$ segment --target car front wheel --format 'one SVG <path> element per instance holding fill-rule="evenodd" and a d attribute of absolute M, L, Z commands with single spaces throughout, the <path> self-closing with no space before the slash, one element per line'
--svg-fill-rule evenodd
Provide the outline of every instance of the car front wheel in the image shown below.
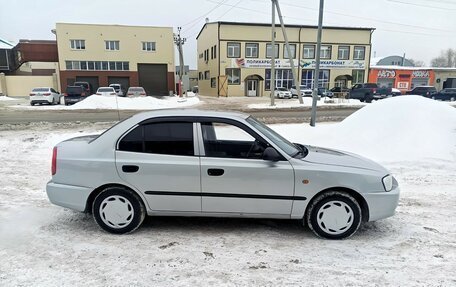
<path fill-rule="evenodd" d="M 344 192 L 335 191 L 331 191 L 322 194 L 313 200 L 307 211 L 306 216 L 308 226 L 318 236 L 329 239 L 343 239 L 352 236 L 358 229 L 361 223 L 362 215 L 360 206 L 356 199 Z"/>
<path fill-rule="evenodd" d="M 95 220 L 101 228 L 111 233 L 122 234 L 132 232 L 140 226 L 144 219 L 146 214 L 144 205 L 138 196 L 130 190 L 120 187 L 108 187 L 101 192 L 95 199 L 92 208 L 92 213 Z"/>

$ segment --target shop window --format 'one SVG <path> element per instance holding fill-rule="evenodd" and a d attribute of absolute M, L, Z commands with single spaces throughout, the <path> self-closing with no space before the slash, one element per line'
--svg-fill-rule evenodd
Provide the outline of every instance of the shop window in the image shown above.
<path fill-rule="evenodd" d="M 292 70 L 290 69 L 276 69 L 275 72 L 275 86 L 276 88 L 283 87 L 289 89 L 293 86 L 293 79 Z M 271 87 L 271 69 L 266 69 L 265 72 L 265 89 L 270 91 Z"/>
<path fill-rule="evenodd" d="M 302 70 L 302 76 L 301 85 L 305 86 L 307 88 L 312 89 L 313 87 L 315 70 Z M 329 88 L 329 79 L 330 71 L 328 70 L 320 70 L 319 74 L 318 85 L 320 87 Z"/>
<path fill-rule="evenodd" d="M 236 85 L 240 84 L 240 77 L 241 73 L 239 68 L 227 68 L 225 72 L 226 75 L 228 79 L 228 84 L 232 85 Z"/>
<path fill-rule="evenodd" d="M 352 73 L 352 78 L 353 76 L 352 82 L 353 84 L 358 83 L 364 83 L 365 74 L 365 70 L 353 70 Z"/>
<path fill-rule="evenodd" d="M 211 88 L 216 88 L 216 79 L 217 78 L 213 77 L 211 79 Z"/>

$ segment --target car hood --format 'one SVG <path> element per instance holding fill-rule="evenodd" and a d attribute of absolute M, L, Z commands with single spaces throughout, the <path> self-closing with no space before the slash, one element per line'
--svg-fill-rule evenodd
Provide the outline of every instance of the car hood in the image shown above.
<path fill-rule="evenodd" d="M 373 161 L 358 155 L 354 154 L 348 152 L 313 146 L 306 146 L 308 150 L 308 154 L 300 160 L 307 162 L 328 165 L 356 168 L 368 170 L 378 171 L 387 174 L 388 172 L 384 167 L 377 163 Z"/>

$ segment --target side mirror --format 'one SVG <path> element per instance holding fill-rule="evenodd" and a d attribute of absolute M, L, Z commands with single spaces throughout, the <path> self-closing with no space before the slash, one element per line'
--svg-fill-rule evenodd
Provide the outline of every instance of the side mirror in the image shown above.
<path fill-rule="evenodd" d="M 275 149 L 271 147 L 267 147 L 264 151 L 262 156 L 263 160 L 272 161 L 277 162 L 275 161 L 279 161 L 282 157 L 281 156 Z"/>

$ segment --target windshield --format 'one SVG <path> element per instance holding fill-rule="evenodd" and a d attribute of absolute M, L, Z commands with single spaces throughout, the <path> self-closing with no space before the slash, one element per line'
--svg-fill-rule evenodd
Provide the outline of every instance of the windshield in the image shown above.
<path fill-rule="evenodd" d="M 253 117 L 249 117 L 246 121 L 256 128 L 258 130 L 266 137 L 275 144 L 281 148 L 284 152 L 293 157 L 301 152 L 301 150 L 296 147 L 296 146 L 268 127 L 254 118 Z"/>

